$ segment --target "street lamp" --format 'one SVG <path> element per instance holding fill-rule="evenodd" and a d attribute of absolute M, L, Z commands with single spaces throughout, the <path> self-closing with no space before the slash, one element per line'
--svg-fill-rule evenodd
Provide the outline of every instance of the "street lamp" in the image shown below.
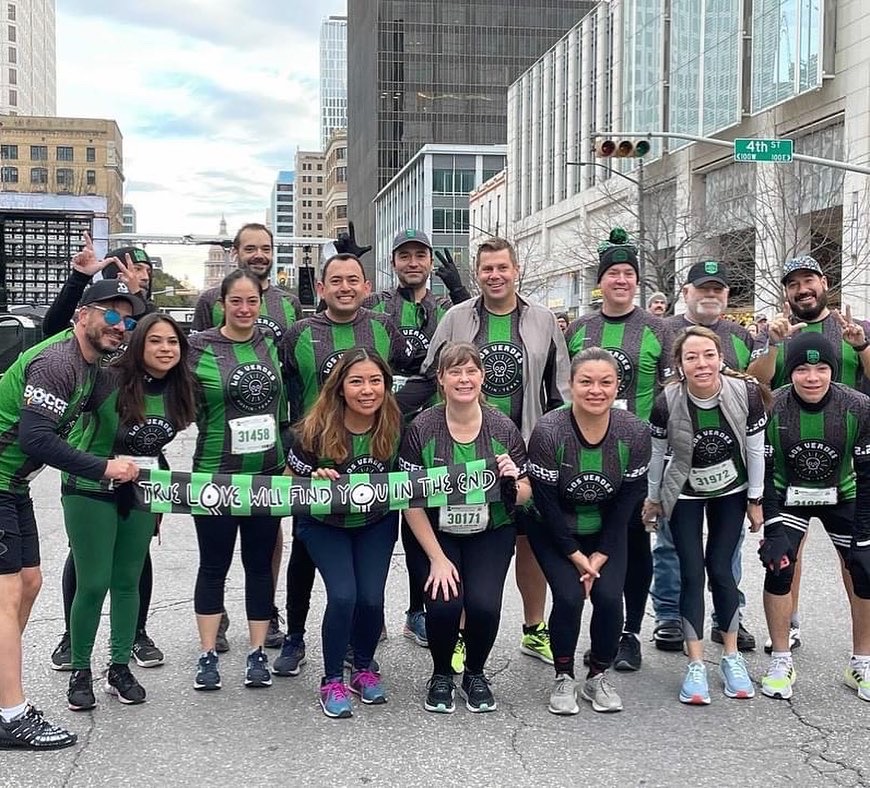
<path fill-rule="evenodd" d="M 640 285 L 640 297 L 642 307 L 646 302 L 646 265 L 644 248 L 645 242 L 644 204 L 643 200 L 644 192 L 644 177 L 643 158 L 637 157 L 638 177 L 634 178 L 601 162 L 585 161 L 569 161 L 565 163 L 570 166 L 591 166 L 604 168 L 614 174 L 635 185 L 637 189 L 638 250 L 638 262 Z"/>

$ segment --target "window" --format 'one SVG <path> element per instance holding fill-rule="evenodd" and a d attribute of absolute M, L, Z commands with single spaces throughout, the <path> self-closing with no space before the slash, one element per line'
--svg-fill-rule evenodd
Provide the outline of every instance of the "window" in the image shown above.
<path fill-rule="evenodd" d="M 86 162 L 96 162 L 96 151 L 95 147 L 86 147 Z"/>
<path fill-rule="evenodd" d="M 48 172 L 47 168 L 39 167 L 31 168 L 31 174 L 30 176 L 31 184 L 40 184 L 44 185 L 48 183 Z"/>
<path fill-rule="evenodd" d="M 74 161 L 74 150 L 72 146 L 57 146 L 56 151 L 56 157 L 57 161 Z"/>
<path fill-rule="evenodd" d="M 9 25 L 7 31 L 7 38 L 9 42 L 17 42 L 17 34 L 16 27 Z"/>
<path fill-rule="evenodd" d="M 86 170 L 86 184 L 89 186 L 96 186 L 96 170 Z"/>
<path fill-rule="evenodd" d="M 0 159 L 7 160 L 18 160 L 18 146 L 13 144 L 0 145 Z"/>
<path fill-rule="evenodd" d="M 10 106 L 17 106 L 17 90 L 10 88 L 8 96 L 8 102 Z"/>
<path fill-rule="evenodd" d="M 7 19 L 10 21 L 16 21 L 16 6 L 10 2 L 7 6 Z"/>
<path fill-rule="evenodd" d="M 17 85 L 17 70 L 13 68 L 9 68 L 8 73 L 8 80 L 10 85 Z"/>
<path fill-rule="evenodd" d="M 12 183 L 18 183 L 18 167 L 4 166 L 0 171 L 0 180 L 3 184 Z"/>
<path fill-rule="evenodd" d="M 48 161 L 48 148 L 44 145 L 30 145 L 30 158 L 34 161 Z"/>
<path fill-rule="evenodd" d="M 58 189 L 67 190 L 71 190 L 74 182 L 74 171 L 69 168 L 58 168 L 56 171 L 56 184 Z"/>
<path fill-rule="evenodd" d="M 8 59 L 11 64 L 17 63 L 17 48 L 9 46 L 8 51 Z"/>
<path fill-rule="evenodd" d="M 347 218 L 347 206 L 340 204 L 336 208 L 336 218 L 341 219 Z"/>
<path fill-rule="evenodd" d="M 437 232 L 454 233 L 467 233 L 469 229 L 469 211 L 460 209 L 433 208 L 433 230 Z"/>

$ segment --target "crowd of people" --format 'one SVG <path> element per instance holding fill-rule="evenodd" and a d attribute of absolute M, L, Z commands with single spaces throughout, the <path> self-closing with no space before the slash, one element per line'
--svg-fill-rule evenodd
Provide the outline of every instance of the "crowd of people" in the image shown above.
<path fill-rule="evenodd" d="M 712 640 L 722 645 L 719 672 L 725 697 L 751 699 L 756 691 L 742 654 L 757 645 L 742 621 L 742 547 L 746 529 L 759 532 L 770 662 L 759 687 L 768 698 L 791 698 L 796 677 L 792 651 L 800 645 L 799 587 L 803 540 L 812 518 L 820 519 L 839 556 L 851 613 L 853 648 L 843 682 L 870 701 L 870 397 L 870 325 L 827 307 L 827 277 L 811 256 L 786 261 L 781 282 L 789 313 L 754 331 L 724 318 L 730 288 L 726 265 L 707 259 L 690 267 L 681 293 L 686 312 L 669 318 L 667 297 L 654 293 L 646 310 L 636 305 L 639 271 L 636 248 L 615 234 L 599 250 L 600 310 L 576 319 L 554 314 L 516 291 L 521 265 L 510 242 L 492 237 L 475 251 L 476 297 L 468 292 L 449 253 L 435 253 L 426 234 L 413 228 L 398 233 L 391 250 L 398 287 L 373 295 L 352 227 L 318 271 L 318 312 L 306 318 L 297 299 L 270 284 L 272 234 L 261 224 L 242 226 L 232 244 L 239 268 L 200 298 L 190 339 L 150 301 L 151 261 L 140 249 L 122 248 L 99 260 L 88 237 L 44 323 L 46 340 L 22 354 L 0 383 L 0 748 L 53 749 L 73 745 L 77 735 L 47 720 L 22 690 L 21 643 L 41 583 L 39 541 L 28 484 L 46 464 L 62 470 L 61 499 L 70 552 L 63 579 L 66 631 L 50 659 L 53 668 L 70 672 L 66 701 L 73 712 L 95 708 L 93 650 L 104 600 L 110 598 L 110 663 L 101 674 L 106 692 L 133 706 L 148 697 L 128 663 L 151 668 L 165 658 L 146 630 L 153 576 L 148 549 L 161 517 L 138 507 L 132 487 L 142 470 L 168 469 L 164 448 L 191 423 L 198 427 L 192 470 L 209 474 L 292 476 L 334 482 L 349 474 L 428 471 L 478 460 L 490 461 L 498 482 L 498 500 L 395 511 L 385 506 L 360 513 L 316 512 L 294 517 L 286 578 L 286 632 L 276 602 L 283 541 L 280 517 L 252 515 L 194 515 L 198 552 L 193 611 L 202 654 L 190 670 L 195 691 L 221 690 L 221 654 L 229 650 L 224 592 L 237 538 L 241 544 L 249 641 L 244 686 L 270 687 L 274 677 L 297 677 L 306 661 L 306 628 L 315 574 L 321 574 L 327 597 L 321 625 L 323 665 L 316 696 L 326 717 L 350 718 L 355 704 L 382 705 L 389 691 L 375 654 L 384 630 L 384 594 L 395 544 L 402 540 L 409 584 L 403 634 L 431 653 L 432 673 L 420 694 L 427 712 L 452 714 L 457 685 L 471 713 L 492 712 L 498 704 L 485 668 L 500 627 L 504 586 L 512 559 L 524 611 L 518 649 L 554 668 L 547 709 L 557 715 L 577 715 L 581 698 L 597 713 L 619 712 L 624 706 L 610 672 L 642 669 L 641 627 L 650 596 L 655 615 L 656 648 L 685 652 L 688 660 L 676 697 L 685 704 L 708 705 L 712 699 L 703 655 L 706 587 L 713 593 Z M 592 606 L 585 676 L 578 679 L 575 657 L 585 602 Z M 427 287 L 435 273 L 450 296 L 438 299 Z"/>

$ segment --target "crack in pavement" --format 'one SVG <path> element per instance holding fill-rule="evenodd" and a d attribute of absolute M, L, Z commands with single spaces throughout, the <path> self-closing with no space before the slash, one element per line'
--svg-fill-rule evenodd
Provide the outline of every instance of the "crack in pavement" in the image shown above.
<path fill-rule="evenodd" d="M 76 749 L 76 753 L 70 764 L 68 769 L 62 780 L 61 784 L 62 788 L 67 788 L 72 784 L 72 780 L 80 762 L 88 750 L 91 743 L 91 737 L 96 728 L 97 706 L 87 714 L 89 719 L 88 726 L 85 732 L 79 734 L 79 740 Z"/>

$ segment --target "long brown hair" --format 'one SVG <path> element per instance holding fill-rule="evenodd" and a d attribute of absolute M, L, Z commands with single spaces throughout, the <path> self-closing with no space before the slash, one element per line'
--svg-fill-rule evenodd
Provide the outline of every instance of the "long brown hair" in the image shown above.
<path fill-rule="evenodd" d="M 693 337 L 704 338 L 713 341 L 721 360 L 723 356 L 720 337 L 707 326 L 692 325 L 680 332 L 675 341 L 673 349 L 674 357 L 674 365 L 677 375 L 671 379 L 668 383 L 682 383 L 684 379 L 681 362 L 683 347 L 688 338 Z M 773 398 L 768 386 L 759 382 L 756 378 L 744 372 L 732 369 L 725 365 L 723 361 L 720 371 L 722 375 L 754 383 L 759 387 L 760 394 L 765 410 L 769 411 L 773 402 Z"/>
<path fill-rule="evenodd" d="M 189 345 L 186 337 L 178 325 L 170 316 L 159 313 L 151 313 L 142 318 L 130 335 L 126 352 L 113 362 L 111 367 L 118 370 L 120 379 L 117 411 L 123 424 L 143 424 L 145 419 L 145 385 L 144 352 L 148 332 L 157 323 L 164 322 L 172 327 L 178 339 L 180 352 L 179 362 L 166 373 L 164 395 L 166 415 L 177 431 L 183 430 L 196 419 L 196 384 L 188 366 Z"/>
<path fill-rule="evenodd" d="M 345 405 L 343 394 L 343 385 L 354 365 L 369 360 L 378 367 L 383 375 L 385 388 L 384 401 L 376 415 L 371 437 L 371 450 L 374 457 L 386 462 L 394 455 L 401 431 L 402 416 L 392 391 L 392 373 L 386 362 L 378 355 L 360 347 L 355 347 L 344 352 L 339 362 L 327 378 L 311 410 L 298 424 L 298 434 L 304 450 L 319 457 L 328 458 L 338 465 L 348 457 L 347 430 L 344 423 Z"/>

